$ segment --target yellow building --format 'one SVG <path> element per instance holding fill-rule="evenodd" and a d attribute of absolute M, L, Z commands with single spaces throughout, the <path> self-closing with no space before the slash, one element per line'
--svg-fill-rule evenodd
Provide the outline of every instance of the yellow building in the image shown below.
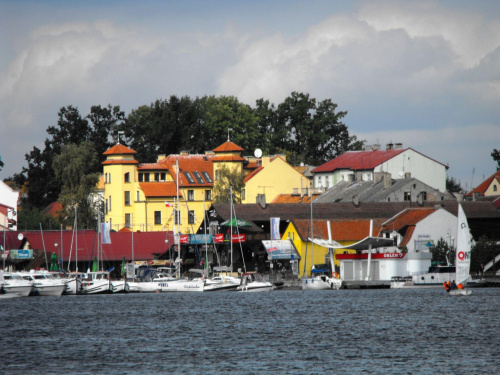
<path fill-rule="evenodd" d="M 282 194 L 296 194 L 302 191 L 310 188 L 310 180 L 286 162 L 285 156 L 262 156 L 262 159 L 257 159 L 257 168 L 248 173 L 244 180 L 244 188 L 242 192 L 242 203 L 255 203 L 258 196 L 265 196 L 266 202 L 271 202 L 278 196 Z"/>
<path fill-rule="evenodd" d="M 124 227 L 142 231 L 172 231 L 186 234 L 195 233 L 203 219 L 206 208 L 212 203 L 213 169 L 210 155 L 193 155 L 185 154 L 165 156 L 161 155 L 156 163 L 140 164 L 134 158 L 136 152 L 119 144 L 104 152 L 108 159 L 102 163 L 105 180 L 104 196 L 105 202 L 105 221 L 111 224 L 111 229 L 118 230 Z"/>
<path fill-rule="evenodd" d="M 119 143 L 105 152 L 106 159 L 103 163 L 104 184 L 105 222 L 110 223 L 111 229 L 117 231 L 125 227 L 142 231 L 172 231 L 184 234 L 196 233 L 203 220 L 205 211 L 212 204 L 212 189 L 221 169 L 225 166 L 232 170 L 236 170 L 246 176 L 244 180 L 245 184 L 242 194 L 247 195 L 242 203 L 255 203 L 257 194 L 265 194 L 268 201 L 280 194 L 290 194 L 301 188 L 310 188 L 309 180 L 291 166 L 281 157 L 246 158 L 242 156 L 243 149 L 229 140 L 212 151 L 204 154 L 192 155 L 185 153 L 166 156 L 161 154 L 155 163 L 140 163 L 134 158 L 137 152 Z"/>
<path fill-rule="evenodd" d="M 318 265 L 330 264 L 328 248 L 314 244 L 309 240 L 312 236 L 316 239 L 328 240 L 328 223 L 330 221 L 331 239 L 343 246 L 347 246 L 355 243 L 363 239 L 369 235 L 370 219 L 358 219 L 354 220 L 350 219 L 314 220 L 311 229 L 311 220 L 307 219 L 295 219 L 290 222 L 283 235 L 282 240 L 291 239 L 300 255 L 301 259 L 299 263 L 299 277 L 311 276 L 311 264 Z M 336 267 L 340 266 L 335 254 L 346 253 L 355 253 L 355 250 L 334 249 L 334 262 Z M 374 222 L 374 228 L 379 228 L 384 219 L 376 219 Z"/>

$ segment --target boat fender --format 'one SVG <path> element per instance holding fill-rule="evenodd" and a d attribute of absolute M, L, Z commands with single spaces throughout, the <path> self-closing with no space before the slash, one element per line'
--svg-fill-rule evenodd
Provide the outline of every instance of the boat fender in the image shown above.
<path fill-rule="evenodd" d="M 333 278 L 337 278 L 338 279 L 339 278 L 339 274 L 338 273 L 334 271 L 333 273 L 332 271 L 332 276 Z"/>
<path fill-rule="evenodd" d="M 457 285 L 458 289 L 463 289 L 463 285 L 460 283 L 459 285 L 458 283 L 458 287 Z"/>

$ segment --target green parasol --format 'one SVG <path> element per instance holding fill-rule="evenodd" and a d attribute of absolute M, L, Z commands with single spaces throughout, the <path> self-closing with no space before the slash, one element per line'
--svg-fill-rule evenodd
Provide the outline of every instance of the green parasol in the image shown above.
<path fill-rule="evenodd" d="M 226 221 L 220 224 L 222 226 L 242 227 L 251 227 L 252 225 L 252 224 L 242 219 L 235 217 L 234 218 Z"/>

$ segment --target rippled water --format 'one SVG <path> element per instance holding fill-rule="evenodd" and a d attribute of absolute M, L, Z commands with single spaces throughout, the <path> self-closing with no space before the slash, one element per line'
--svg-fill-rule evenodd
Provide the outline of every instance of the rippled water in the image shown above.
<path fill-rule="evenodd" d="M 206 374 L 271 374 L 335 374 L 497 374 L 500 370 L 500 289 L 473 289 L 473 295 L 468 297 L 449 297 L 442 289 L 402 290 L 277 291 L 269 293 L 242 294 L 237 292 L 137 294 L 19 298 L 0 300 L 0 374 L 161 374 L 173 373 Z"/>

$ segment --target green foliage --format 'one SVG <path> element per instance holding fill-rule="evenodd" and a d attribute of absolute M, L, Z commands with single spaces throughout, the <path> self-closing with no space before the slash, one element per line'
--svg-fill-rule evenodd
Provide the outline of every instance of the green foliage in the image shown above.
<path fill-rule="evenodd" d="M 500 170 L 500 150 L 494 149 L 491 155 L 493 159 L 493 160 L 497 162 L 497 170 Z"/>
<path fill-rule="evenodd" d="M 99 164 L 99 159 L 93 143 L 89 142 L 84 142 L 79 145 L 71 144 L 63 146 L 60 154 L 54 157 L 53 168 L 57 179 L 61 180 L 62 188 L 59 197 L 59 202 L 65 211 L 62 220 L 66 225 L 73 225 L 74 213 L 73 207 L 78 204 L 78 219 L 79 227 L 86 228 L 95 228 L 96 225 L 97 209 L 90 198 L 91 193 L 95 192 L 96 187 L 100 174 L 99 172 L 94 172 Z"/>
<path fill-rule="evenodd" d="M 482 236 L 474 245 L 471 252 L 471 274 L 475 274 L 480 273 L 482 274 L 484 266 L 489 262 L 493 260 L 500 252 L 500 246 L 495 243 L 494 241 L 490 241 L 486 236 Z"/>
<path fill-rule="evenodd" d="M 458 193 L 462 191 L 464 191 L 463 190 L 459 182 L 453 177 L 448 177 L 447 175 L 446 180 L 446 187 L 447 191 L 454 193 Z"/>
<path fill-rule="evenodd" d="M 19 208 L 17 219 L 18 223 L 18 230 L 40 230 L 40 223 L 44 230 L 52 230 L 60 228 L 60 223 L 58 219 L 51 216 L 45 213 L 37 208 Z"/>
<path fill-rule="evenodd" d="M 230 187 L 232 187 L 232 193 L 233 203 L 237 204 L 241 202 L 241 191 L 243 187 L 243 175 L 236 170 L 230 170 L 227 166 L 223 165 L 219 170 L 218 179 L 215 180 L 213 190 L 213 203 L 229 203 L 231 200 L 231 196 Z"/>
<path fill-rule="evenodd" d="M 448 264 L 448 261 L 452 265 L 454 265 L 455 259 L 455 249 L 452 247 L 441 237 L 437 242 L 435 247 L 430 248 L 430 252 L 432 253 L 432 262 L 439 264 Z"/>

